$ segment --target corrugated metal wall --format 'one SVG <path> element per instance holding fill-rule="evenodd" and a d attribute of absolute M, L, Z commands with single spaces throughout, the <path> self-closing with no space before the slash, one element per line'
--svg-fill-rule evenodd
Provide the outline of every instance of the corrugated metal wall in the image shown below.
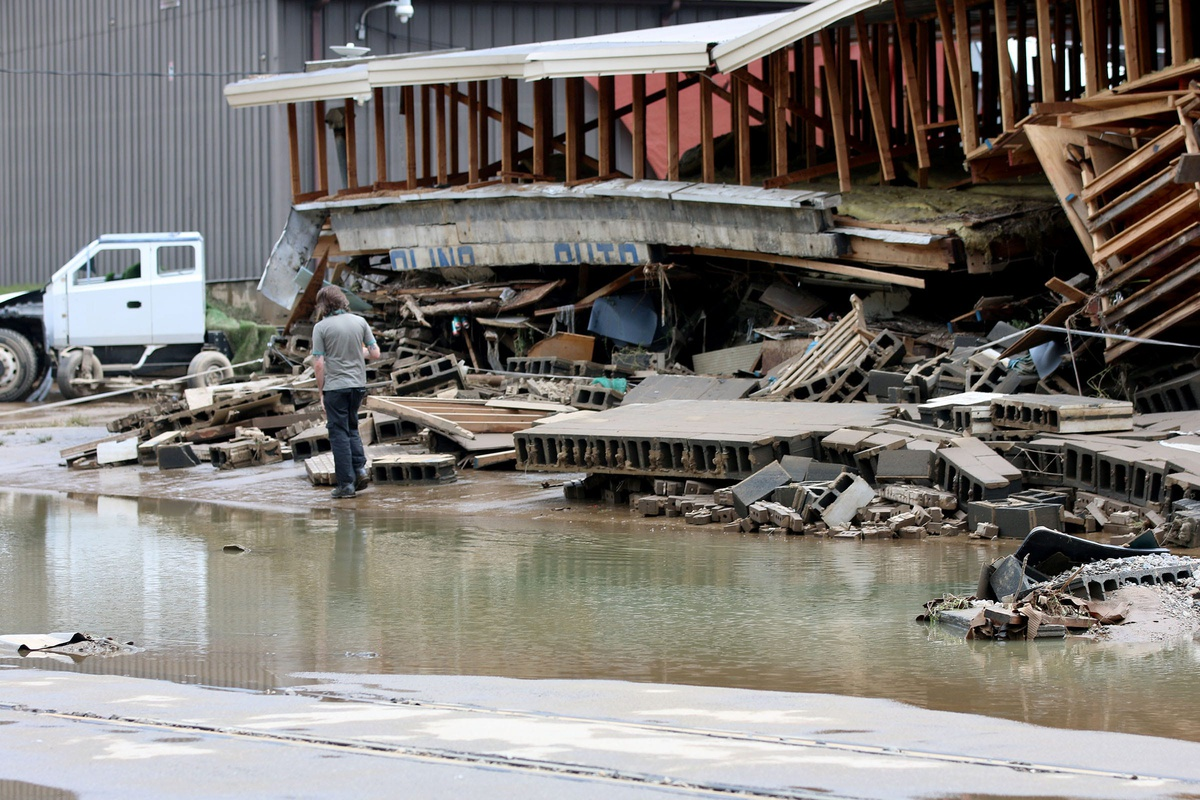
<path fill-rule="evenodd" d="M 276 0 L 180 0 L 178 6 L 157 0 L 55 0 L 54 2 L 0 2 L 0 93 L 6 111 L 0 123 L 0 220 L 0 284 L 44 282 L 58 266 L 99 233 L 198 229 L 207 239 L 210 279 L 257 276 L 288 208 L 286 153 L 267 145 L 284 135 L 280 110 L 260 109 L 232 113 L 222 98 L 223 84 L 249 73 L 277 70 Z"/>
<path fill-rule="evenodd" d="M 53 2 L 0 2 L 0 93 L 6 113 L 0 119 L 0 225 L 0 285 L 44 282 L 60 264 L 99 233 L 198 229 L 207 239 L 210 279 L 257 277 L 286 219 L 290 195 L 284 109 L 229 109 L 221 95 L 224 84 L 252 73 L 298 71 L 308 59 L 333 57 L 327 47 L 355 40 L 354 28 L 368 0 L 54 0 Z M 367 44 L 378 54 L 461 47 L 469 49 L 658 26 L 669 2 L 522 2 L 478 0 L 413 0 L 417 14 L 404 25 L 387 8 L 369 12 Z M 714 0 L 702 4 L 684 3 L 671 20 L 682 23 L 776 10 L 780 7 Z M 311 186 L 311 116 L 301 120 L 307 186 Z M 391 165 L 403 164 L 398 138 L 388 143 Z M 366 113 L 358 129 L 365 145 L 374 135 Z M 362 181 L 372 180 L 373 163 L 360 166 Z"/>

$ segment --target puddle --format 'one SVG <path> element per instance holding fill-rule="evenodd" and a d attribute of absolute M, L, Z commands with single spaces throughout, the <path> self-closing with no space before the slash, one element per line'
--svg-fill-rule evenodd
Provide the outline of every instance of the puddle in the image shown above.
<path fill-rule="evenodd" d="M 176 500 L 80 498 L 0 492 L 0 600 L 8 632 L 83 630 L 143 646 L 144 652 L 70 662 L 3 657 L 0 666 L 125 675 L 256 691 L 296 685 L 295 672 L 474 674 L 526 678 L 610 679 L 883 697 L 935 709 L 979 713 L 1059 727 L 1090 728 L 1200 740 L 1200 718 L 1177 712 L 1200 701 L 1200 687 L 1192 678 L 1200 652 L 1193 640 L 1137 645 L 1085 641 L 974 643 L 913 621 L 925 601 L 945 591 L 972 593 L 982 564 L 1000 555 L 1000 548 L 954 541 L 847 542 L 721 533 L 717 527 L 668 526 L 653 530 L 612 517 L 563 523 L 476 514 L 427 518 L 377 510 L 298 516 Z M 223 552 L 232 543 L 246 551 Z"/>

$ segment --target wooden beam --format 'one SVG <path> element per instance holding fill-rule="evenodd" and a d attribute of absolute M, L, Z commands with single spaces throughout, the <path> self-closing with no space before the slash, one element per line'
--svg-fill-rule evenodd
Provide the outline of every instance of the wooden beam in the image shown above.
<path fill-rule="evenodd" d="M 501 172 L 510 175 L 515 171 L 517 157 L 517 128 L 518 118 L 517 83 L 515 79 L 507 78 L 501 78 Z M 503 178 L 507 182 L 512 178 Z"/>
<path fill-rule="evenodd" d="M 702 168 L 702 181 L 706 183 L 715 183 L 715 153 L 713 131 L 713 89 L 711 76 L 704 75 L 701 81 L 700 88 L 700 125 Z"/>
<path fill-rule="evenodd" d="M 910 112 L 913 144 L 916 148 L 918 167 L 922 172 L 919 183 L 923 185 L 927 181 L 930 159 L 927 136 L 921 129 L 926 120 L 919 80 L 916 71 L 916 63 L 908 27 L 908 21 L 903 10 L 903 3 L 894 3 L 894 9 L 897 25 L 897 34 L 906 87 L 905 93 Z"/>
<path fill-rule="evenodd" d="M 433 86 L 424 85 L 420 87 L 421 107 L 420 123 L 421 131 L 421 147 L 420 151 L 421 171 L 421 178 L 429 178 L 433 173 L 432 150 L 433 146 L 432 125 L 432 98 Z"/>
<path fill-rule="evenodd" d="M 732 258 L 773 264 L 867 280 L 872 282 L 911 287 L 921 289 L 925 289 L 925 280 L 921 278 L 891 274 L 886 272 L 808 259 L 774 255 L 752 251 L 704 248 L 691 248 L 694 254 L 702 256 L 722 258 Z"/>
<path fill-rule="evenodd" d="M 673 181 L 679 181 L 680 136 L 679 117 L 679 84 L 678 73 L 672 72 L 666 74 L 667 142 L 668 180 Z"/>
<path fill-rule="evenodd" d="M 387 165 L 385 112 L 382 87 L 378 87 L 373 90 L 373 106 L 375 149 L 375 183 L 387 183 Z"/>
<path fill-rule="evenodd" d="M 1168 14 L 1169 22 L 1168 27 L 1170 38 L 1170 64 L 1173 66 L 1185 63 L 1192 55 L 1192 27 L 1191 12 L 1192 0 L 1168 0 Z"/>
<path fill-rule="evenodd" d="M 459 109 L 461 94 L 457 88 L 457 84 L 451 84 L 446 87 L 449 100 L 448 123 L 450 135 L 446 145 L 449 157 L 449 170 L 451 177 L 460 174 L 460 130 Z"/>
<path fill-rule="evenodd" d="M 959 117 L 959 125 L 962 136 L 962 145 L 964 155 L 979 146 L 974 75 L 971 68 L 970 26 L 969 13 L 966 0 L 954 0 L 955 35 L 962 106 L 962 112 Z"/>
<path fill-rule="evenodd" d="M 286 107 L 287 111 L 288 140 L 289 144 L 289 165 L 293 203 L 297 202 L 296 199 L 302 192 L 298 135 L 297 111 L 295 103 L 288 103 Z"/>
<path fill-rule="evenodd" d="M 566 181 L 571 184 L 581 178 L 584 139 L 583 122 L 583 78 L 568 78 L 564 80 L 566 127 L 564 142 L 566 147 Z"/>
<path fill-rule="evenodd" d="M 614 127 L 615 85 L 614 76 L 600 76 L 597 80 L 598 111 L 597 116 L 598 173 L 602 177 L 612 174 L 615 168 L 615 134 Z"/>
<path fill-rule="evenodd" d="M 1061 100 L 1061 94 L 1058 90 L 1053 61 L 1053 50 L 1054 40 L 1051 22 L 1049 0 L 1036 0 L 1035 4 L 1037 28 L 1039 71 L 1041 86 L 1041 101 L 1056 102 Z"/>
<path fill-rule="evenodd" d="M 554 116 L 553 111 L 553 81 L 544 79 L 533 82 L 533 118 L 532 170 L 535 175 L 547 175 L 549 171 L 549 158 L 552 148 Z"/>
<path fill-rule="evenodd" d="M 1080 241 L 1089 256 L 1093 250 L 1092 238 L 1085 224 L 1086 210 L 1079 196 L 1082 190 L 1082 178 L 1078 170 L 1070 166 L 1065 160 L 1065 148 L 1069 145 L 1086 146 L 1088 136 L 1085 132 L 1044 125 L 1025 125 L 1023 129 L 1037 155 L 1042 168 Z"/>
<path fill-rule="evenodd" d="M 1079 193 L 1085 203 L 1090 203 L 1103 194 L 1109 192 L 1149 167 L 1170 160 L 1182 151 L 1185 137 L 1184 128 L 1180 126 L 1174 126 L 1146 144 L 1111 168 L 1101 173 Z"/>
<path fill-rule="evenodd" d="M 1196 315 L 1200 310 L 1200 298 L 1195 298 L 1178 306 L 1169 312 L 1158 316 L 1151 322 L 1139 329 L 1132 331 L 1129 335 L 1136 338 L 1155 338 L 1163 331 Z M 1111 363 L 1141 343 L 1126 340 L 1117 342 L 1110 347 L 1106 347 L 1105 357 L 1106 363 Z"/>
<path fill-rule="evenodd" d="M 632 162 L 631 175 L 634 180 L 645 180 L 645 169 L 647 153 L 646 102 L 646 76 L 642 74 L 632 75 L 632 103 L 633 107 L 632 120 Z"/>
<path fill-rule="evenodd" d="M 743 186 L 751 184 L 751 159 L 748 90 L 747 84 L 742 80 L 731 80 L 732 98 L 730 110 L 736 157 L 736 169 L 738 183 Z M 747 67 L 742 67 L 738 72 L 746 71 Z"/>
<path fill-rule="evenodd" d="M 347 189 L 356 189 L 359 185 L 358 180 L 356 118 L 355 100 L 347 98 L 344 102 L 344 128 L 347 174 Z"/>
<path fill-rule="evenodd" d="M 323 195 L 328 193 L 329 184 L 328 179 L 327 146 L 327 136 L 325 120 L 326 109 L 324 101 L 315 101 L 314 106 L 314 130 L 317 183 L 316 189 Z"/>
<path fill-rule="evenodd" d="M 1007 0 L 994 0 L 994 13 L 995 17 L 999 96 L 1002 127 L 1004 131 L 1011 131 L 1015 129 L 1013 73 L 1008 46 L 1009 30 L 1008 21 Z"/>
<path fill-rule="evenodd" d="M 1157 99 L 1143 102 L 1135 102 L 1102 110 L 1068 115 L 1060 119 L 1060 125 L 1065 128 L 1081 129 L 1091 127 L 1105 127 L 1119 122 L 1174 112 L 1174 103 L 1169 99 Z"/>
<path fill-rule="evenodd" d="M 845 136 L 844 110 L 839 78 L 839 68 L 837 59 L 844 57 L 844 53 L 834 53 L 831 34 L 826 27 L 819 32 L 824 64 L 823 78 L 830 106 L 828 116 L 833 124 L 833 139 L 840 191 L 847 192 L 851 190 L 849 154 Z"/>
<path fill-rule="evenodd" d="M 1119 6 L 1121 23 L 1120 27 L 1122 36 L 1126 66 L 1126 81 L 1138 80 L 1143 74 L 1143 61 L 1142 57 L 1140 15 L 1138 11 L 1139 4 L 1134 0 L 1119 0 Z M 1049 0 L 1040 0 L 1041 3 Z M 1039 23 L 1039 36 L 1041 28 Z"/>
<path fill-rule="evenodd" d="M 1143 218 L 1109 239 L 1092 254 L 1092 263 L 1098 265 L 1115 255 L 1132 255 L 1144 249 L 1148 242 L 1148 237 L 1156 237 L 1153 241 L 1157 241 L 1179 229 L 1180 224 L 1195 215 L 1197 204 L 1197 194 L 1194 189 L 1190 189 L 1159 208 L 1153 216 Z"/>
<path fill-rule="evenodd" d="M 1101 90 L 1102 49 L 1099 45 L 1097 34 L 1098 30 L 1096 14 L 1098 0 L 1078 0 L 1079 29 L 1082 48 L 1082 56 L 1084 72 L 1085 97 L 1095 94 Z"/>
<path fill-rule="evenodd" d="M 875 68 L 875 59 L 872 52 L 870 39 L 864 13 L 854 15 L 859 47 L 863 78 L 866 89 L 876 144 L 879 153 L 882 181 L 889 182 L 895 179 L 895 175 L 889 135 L 890 121 L 885 114 Z"/>
<path fill-rule="evenodd" d="M 614 280 L 580 299 L 571 307 L 575 310 L 581 310 L 591 307 L 596 300 L 609 295 L 629 285 L 640 278 L 644 278 L 645 267 L 638 266 Z M 558 312 L 560 308 L 546 308 L 535 311 L 533 316 L 537 317 L 552 316 Z"/>
<path fill-rule="evenodd" d="M 480 170 L 490 160 L 490 113 L 489 86 L 488 81 L 480 80 L 478 84 L 478 100 L 480 109 L 479 124 L 479 138 Z"/>
<path fill-rule="evenodd" d="M 448 168 L 448 160 L 447 111 L 446 107 L 447 103 L 446 87 L 442 85 L 436 85 L 434 95 L 436 106 L 435 114 L 436 124 L 437 164 L 437 184 L 442 185 L 447 184 Z"/>
<path fill-rule="evenodd" d="M 405 120 L 405 141 L 406 171 L 405 178 L 406 188 L 410 190 L 417 188 L 417 143 L 415 110 L 415 88 L 411 86 L 403 86 L 401 90 L 402 94 L 402 110 Z"/>
<path fill-rule="evenodd" d="M 468 101 L 467 126 L 468 150 L 467 154 L 468 164 L 468 183 L 472 184 L 479 183 L 480 176 L 479 117 L 479 105 L 478 88 L 479 82 L 473 81 L 468 84 Z"/>
<path fill-rule="evenodd" d="M 788 70 L 788 51 L 784 49 L 773 52 L 768 58 L 767 62 L 771 80 L 770 107 L 771 168 L 774 175 L 784 174 L 788 169 L 787 114 L 791 81 Z"/>

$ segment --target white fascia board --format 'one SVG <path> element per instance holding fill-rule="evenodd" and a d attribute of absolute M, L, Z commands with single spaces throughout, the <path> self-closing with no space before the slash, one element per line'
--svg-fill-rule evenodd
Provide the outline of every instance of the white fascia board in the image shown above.
<path fill-rule="evenodd" d="M 522 78 L 527 51 L 499 53 L 491 53 L 484 51 L 469 51 L 457 54 L 416 58 L 400 61 L 372 63 L 369 67 L 370 84 L 374 87 L 436 84 L 507 78 Z"/>
<path fill-rule="evenodd" d="M 729 73 L 837 22 L 884 3 L 887 0 L 817 0 L 817 1 L 767 23 L 731 41 L 717 45 L 712 52 L 713 62 L 721 73 Z"/>
<path fill-rule="evenodd" d="M 224 88 L 224 94 L 228 104 L 234 108 L 298 102 L 353 98 L 369 98 L 372 93 L 366 64 L 342 68 L 334 68 L 304 73 L 293 73 L 250 78 L 228 84 Z"/>
<path fill-rule="evenodd" d="M 710 65 L 707 43 L 649 43 L 642 45 L 627 44 L 619 47 L 554 50 L 531 53 L 525 66 L 524 78 L 528 81 L 543 79 L 609 75 L 649 74 L 663 72 L 704 72 Z"/>

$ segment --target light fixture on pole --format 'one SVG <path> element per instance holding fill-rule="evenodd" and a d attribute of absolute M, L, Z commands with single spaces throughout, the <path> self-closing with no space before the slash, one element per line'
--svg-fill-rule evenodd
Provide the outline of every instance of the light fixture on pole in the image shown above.
<path fill-rule="evenodd" d="M 392 8 L 396 17 L 403 23 L 407 23 L 415 13 L 412 3 L 401 0 L 388 0 L 367 7 L 362 13 L 358 22 L 355 27 L 356 36 L 360 40 L 366 40 L 366 18 L 369 12 L 381 8 Z"/>

